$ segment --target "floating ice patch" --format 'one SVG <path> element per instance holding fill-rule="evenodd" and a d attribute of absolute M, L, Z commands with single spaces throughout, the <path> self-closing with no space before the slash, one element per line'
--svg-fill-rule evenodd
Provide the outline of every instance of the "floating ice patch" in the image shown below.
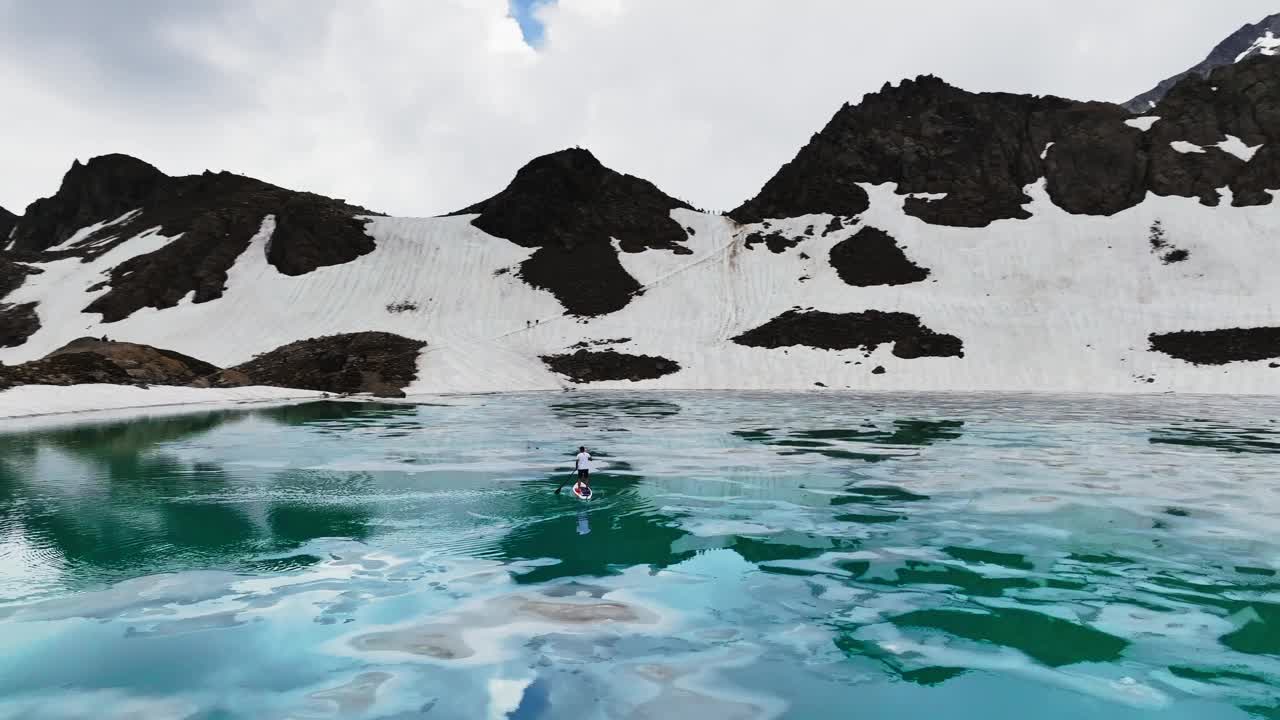
<path fill-rule="evenodd" d="M 907 197 L 925 200 L 930 202 L 940 200 L 946 198 L 949 193 L 930 193 L 921 192 L 917 193 L 910 193 Z"/>
<path fill-rule="evenodd" d="M 1046 144 L 1039 157 L 1043 160 L 1047 158 L 1047 155 L 1050 149 L 1055 143 L 1054 141 L 1051 141 Z"/>
<path fill-rule="evenodd" d="M 1204 153 L 1205 151 L 1203 147 L 1186 141 L 1174 141 L 1170 143 L 1170 145 L 1174 151 L 1184 154 L 1197 153 Z"/>
<path fill-rule="evenodd" d="M 1162 117 L 1153 115 L 1134 118 L 1124 121 L 1124 124 L 1144 132 L 1148 131 Z"/>
<path fill-rule="evenodd" d="M 692 534 L 702 537 L 714 537 L 736 535 L 746 536 L 774 534 L 780 532 L 779 528 L 770 527 L 762 524 L 744 521 L 707 519 L 686 524 L 685 529 Z"/>
<path fill-rule="evenodd" d="M 518 679 L 490 678 L 487 686 L 489 697 L 489 712 L 488 717 L 494 720 L 501 720 L 510 716 L 519 706 L 525 690 L 532 682 L 532 678 Z"/>
<path fill-rule="evenodd" d="M 1246 162 L 1250 161 L 1262 146 L 1261 144 L 1252 147 L 1248 146 L 1239 138 L 1233 135 L 1228 134 L 1225 141 L 1217 143 L 1217 147 L 1221 150 L 1237 157 Z"/>

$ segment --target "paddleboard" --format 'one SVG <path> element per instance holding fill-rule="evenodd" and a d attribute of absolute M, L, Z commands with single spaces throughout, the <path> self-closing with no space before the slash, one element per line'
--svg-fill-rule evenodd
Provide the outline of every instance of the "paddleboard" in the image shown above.
<path fill-rule="evenodd" d="M 582 500 L 589 500 L 592 498 L 593 494 L 590 487 L 580 482 L 576 482 L 572 488 L 572 492 L 574 496 Z"/>

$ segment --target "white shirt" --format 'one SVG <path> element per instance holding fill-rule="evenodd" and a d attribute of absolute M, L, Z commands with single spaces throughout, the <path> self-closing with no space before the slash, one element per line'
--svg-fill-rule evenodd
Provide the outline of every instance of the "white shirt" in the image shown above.
<path fill-rule="evenodd" d="M 575 463 L 576 469 L 580 470 L 585 469 L 589 470 L 591 457 L 590 454 L 584 451 L 577 454 L 576 456 Z"/>

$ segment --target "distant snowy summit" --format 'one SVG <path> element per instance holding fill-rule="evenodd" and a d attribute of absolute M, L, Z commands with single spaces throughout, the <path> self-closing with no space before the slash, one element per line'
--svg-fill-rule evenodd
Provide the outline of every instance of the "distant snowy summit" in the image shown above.
<path fill-rule="evenodd" d="M 1162 99 L 1180 80 L 1189 75 L 1196 75 L 1203 78 L 1216 68 L 1240 62 L 1256 55 L 1274 56 L 1280 48 L 1280 12 L 1267 17 L 1257 23 L 1245 25 L 1217 45 L 1204 60 L 1187 70 L 1165 79 L 1150 90 L 1139 95 L 1124 103 L 1125 108 L 1136 113 L 1146 112 Z"/>
<path fill-rule="evenodd" d="M 172 178 L 142 160 L 115 154 L 72 165 L 56 195 L 34 202 L 19 219 L 0 213 L 8 239 L 0 256 L 0 386 L 101 382 L 211 386 L 271 385 L 333 392 L 438 393 L 594 387 L 1280 393 L 1280 211 L 1280 62 L 1265 26 L 1225 64 L 1180 78 L 1139 114 L 1110 103 L 962 90 L 930 75 L 889 85 L 842 109 L 752 197 L 725 215 L 702 212 L 644 180 L 605 167 L 588 150 L 573 148 L 533 159 L 496 195 L 444 217 L 398 218 L 226 172 Z"/>

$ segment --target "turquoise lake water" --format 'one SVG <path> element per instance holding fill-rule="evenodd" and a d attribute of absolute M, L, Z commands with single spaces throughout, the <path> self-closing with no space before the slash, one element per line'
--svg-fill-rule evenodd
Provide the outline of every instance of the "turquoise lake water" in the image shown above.
<path fill-rule="evenodd" d="M 1258 398 L 1122 398 L 925 395 L 549 393 L 458 397 L 421 405 L 322 403 L 59 425 L 11 422 L 0 432 L 0 718 L 982 718 L 1280 718 L 1280 400 Z M 581 443 L 599 460 L 589 504 L 555 493 Z"/>

